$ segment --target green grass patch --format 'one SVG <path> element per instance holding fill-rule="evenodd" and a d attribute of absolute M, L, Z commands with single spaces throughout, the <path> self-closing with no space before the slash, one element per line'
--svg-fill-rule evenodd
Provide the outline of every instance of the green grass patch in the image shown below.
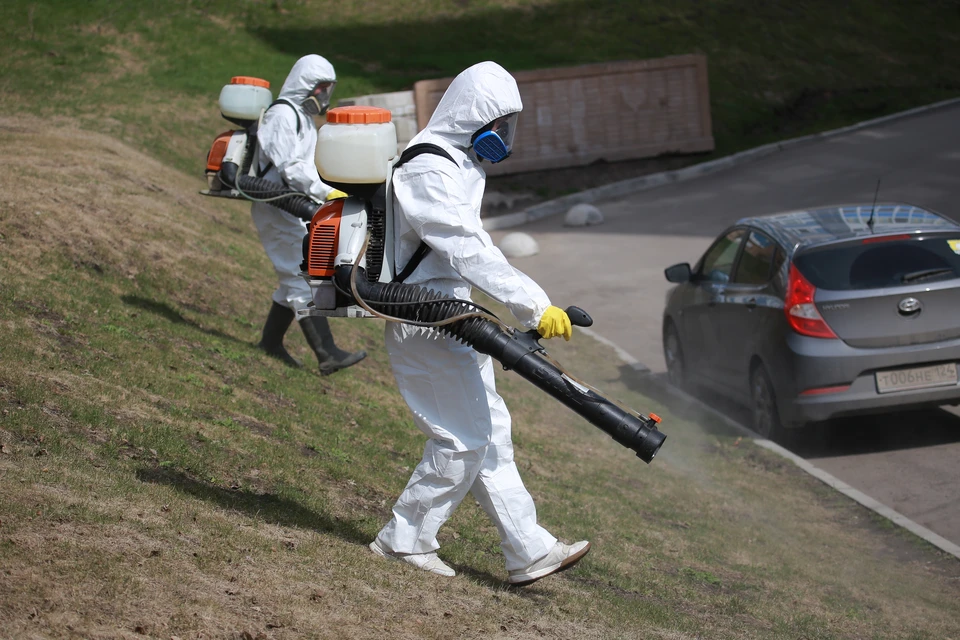
<path fill-rule="evenodd" d="M 812 0 L 790 3 L 746 3 L 735 0 L 589 3 L 584 0 L 526 0 L 414 2 L 343 2 L 333 10 L 320 0 L 273 2 L 210 0 L 163 0 L 147 4 L 105 0 L 76 3 L 11 0 L 0 7 L 0 105 L 7 111 L 78 117 L 90 128 L 114 135 L 181 169 L 199 175 L 205 152 L 215 133 L 227 127 L 215 108 L 219 88 L 234 75 L 256 75 L 270 80 L 276 93 L 296 57 L 309 53 L 325 54 L 338 70 L 337 98 L 411 88 L 416 80 L 454 75 L 474 62 L 492 58 L 512 71 L 700 52 L 708 57 L 712 116 L 717 156 L 775 140 L 822 130 L 960 95 L 960 14 L 948 3 L 885 2 Z"/>

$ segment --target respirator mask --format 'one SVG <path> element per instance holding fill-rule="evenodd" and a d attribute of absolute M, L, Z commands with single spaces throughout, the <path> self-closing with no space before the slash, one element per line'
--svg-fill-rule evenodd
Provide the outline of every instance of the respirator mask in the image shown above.
<path fill-rule="evenodd" d="M 324 115 L 328 110 L 332 94 L 336 84 L 336 81 L 320 80 L 313 88 L 301 105 L 307 115 L 314 117 Z"/>
<path fill-rule="evenodd" d="M 496 119 L 476 132 L 471 139 L 473 150 L 479 158 L 488 160 L 494 163 L 501 162 L 511 154 L 514 140 L 519 111 Z"/>

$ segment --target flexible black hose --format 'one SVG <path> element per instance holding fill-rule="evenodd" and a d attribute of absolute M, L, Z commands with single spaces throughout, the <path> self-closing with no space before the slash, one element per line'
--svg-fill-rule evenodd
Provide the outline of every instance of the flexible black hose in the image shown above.
<path fill-rule="evenodd" d="M 656 428 L 656 420 L 629 413 L 592 391 L 574 382 L 555 366 L 538 355 L 539 346 L 533 341 L 508 334 L 492 321 L 476 316 L 436 328 L 481 353 L 491 356 L 564 404 L 612 437 L 618 443 L 634 451 L 639 458 L 650 463 L 667 437 Z M 434 322 L 481 310 L 469 301 L 450 300 L 440 293 L 415 285 L 396 283 L 369 283 L 361 267 L 354 282 L 359 296 L 374 310 L 415 322 Z M 335 285 L 342 292 L 351 291 L 351 265 L 336 267 L 334 278 Z"/>
<path fill-rule="evenodd" d="M 237 165 L 232 163 L 224 163 L 219 172 L 219 176 L 222 183 L 231 188 L 237 188 L 245 194 L 254 196 L 258 199 L 264 200 L 272 198 L 279 198 L 268 203 L 281 209 L 309 223 L 320 206 L 310 198 L 283 185 L 275 182 L 242 174 L 238 176 Z"/>

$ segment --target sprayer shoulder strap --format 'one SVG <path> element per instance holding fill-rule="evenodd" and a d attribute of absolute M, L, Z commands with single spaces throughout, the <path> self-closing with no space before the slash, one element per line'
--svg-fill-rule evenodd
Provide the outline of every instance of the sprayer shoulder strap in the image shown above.
<path fill-rule="evenodd" d="M 444 157 L 459 166 L 451 155 L 444 149 L 438 145 L 430 143 L 420 143 L 409 147 L 404 150 L 399 159 L 393 166 L 394 171 L 405 163 L 422 154 L 430 154 Z M 410 260 L 401 272 L 396 275 L 393 282 L 401 283 L 414 272 L 429 252 L 430 248 L 425 242 L 421 241 Z"/>
<path fill-rule="evenodd" d="M 441 156 L 456 164 L 457 164 L 453 157 L 444 149 L 440 146 L 432 143 L 419 143 L 406 148 L 402 153 L 400 157 L 393 167 L 394 170 L 416 157 L 425 153 L 428 154 Z"/>
<path fill-rule="evenodd" d="M 300 135 L 302 128 L 301 121 L 299 112 L 292 102 L 288 100 L 283 98 L 279 98 L 270 104 L 267 110 L 279 104 L 284 104 L 291 108 L 294 112 L 297 122 L 297 134 Z"/>
<path fill-rule="evenodd" d="M 299 136 L 302 129 L 300 116 L 299 112 L 293 104 L 293 103 L 285 99 L 281 98 L 276 100 L 267 107 L 266 111 L 278 104 L 283 104 L 289 106 L 294 112 L 297 124 L 297 135 Z M 257 177 L 262 179 L 274 166 L 273 162 L 269 162 L 266 166 L 258 172 Z"/>

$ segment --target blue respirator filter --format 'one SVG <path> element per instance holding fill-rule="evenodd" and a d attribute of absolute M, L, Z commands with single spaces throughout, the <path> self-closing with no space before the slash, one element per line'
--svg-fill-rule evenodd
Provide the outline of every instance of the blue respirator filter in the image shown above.
<path fill-rule="evenodd" d="M 503 141 L 495 131 L 486 131 L 478 136 L 474 141 L 473 148 L 478 156 L 493 163 L 497 163 L 507 158 L 511 154 Z"/>

